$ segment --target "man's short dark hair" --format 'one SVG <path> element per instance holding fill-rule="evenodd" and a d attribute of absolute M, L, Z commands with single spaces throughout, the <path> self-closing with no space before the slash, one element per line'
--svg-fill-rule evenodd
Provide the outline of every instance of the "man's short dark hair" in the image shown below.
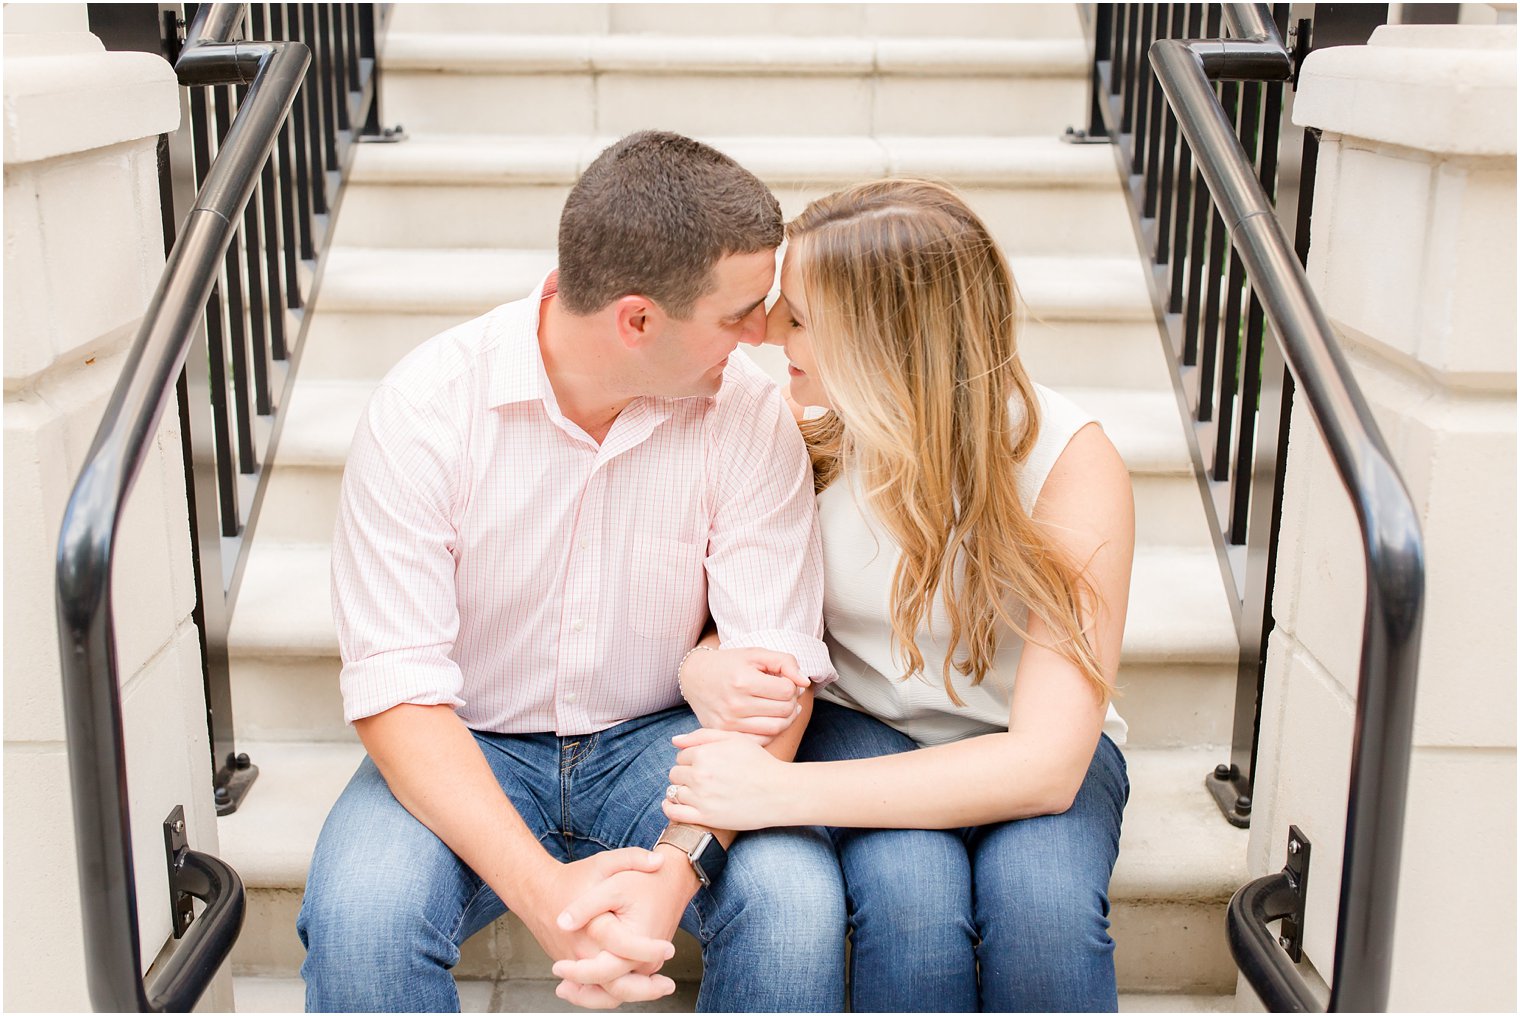
<path fill-rule="evenodd" d="M 558 247 L 558 293 L 568 311 L 587 315 L 630 293 L 649 297 L 676 319 L 688 318 L 696 300 L 714 290 L 713 267 L 724 255 L 774 250 L 784 237 L 780 206 L 765 185 L 729 157 L 693 139 L 671 132 L 643 131 L 625 137 L 602 152 L 587 169 L 568 196 L 560 221 Z"/>

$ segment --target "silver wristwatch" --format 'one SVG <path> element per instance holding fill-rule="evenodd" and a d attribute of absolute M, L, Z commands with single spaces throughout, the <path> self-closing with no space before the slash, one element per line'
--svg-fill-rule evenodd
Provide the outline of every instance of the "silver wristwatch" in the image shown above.
<path fill-rule="evenodd" d="M 710 888 L 720 876 L 727 860 L 726 851 L 722 845 L 710 831 L 693 826 L 671 823 L 661 833 L 656 845 L 668 844 L 676 847 L 685 853 L 702 886 Z"/>

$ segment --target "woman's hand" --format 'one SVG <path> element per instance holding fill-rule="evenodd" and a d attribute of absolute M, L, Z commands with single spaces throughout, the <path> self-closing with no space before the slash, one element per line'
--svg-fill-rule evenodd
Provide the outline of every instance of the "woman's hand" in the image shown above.
<path fill-rule="evenodd" d="M 669 775 L 675 798 L 668 796 L 662 808 L 670 821 L 738 831 L 798 823 L 795 815 L 799 800 L 797 768 L 774 757 L 752 736 L 710 729 L 703 729 L 671 738 L 674 745 L 680 749 Z"/>
<path fill-rule="evenodd" d="M 684 696 L 704 728 L 753 735 L 763 745 L 788 728 L 799 714 L 798 695 L 811 684 L 790 654 L 755 648 L 739 648 L 694 652 L 689 655 L 678 676 Z"/>

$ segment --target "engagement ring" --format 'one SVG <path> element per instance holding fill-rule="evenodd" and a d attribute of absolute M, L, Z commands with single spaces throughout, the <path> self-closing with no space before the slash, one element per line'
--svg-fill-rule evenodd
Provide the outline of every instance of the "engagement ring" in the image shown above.
<path fill-rule="evenodd" d="M 680 789 L 679 785 L 671 784 L 667 788 L 666 795 L 666 799 L 674 803 L 679 803 L 678 795 Z"/>

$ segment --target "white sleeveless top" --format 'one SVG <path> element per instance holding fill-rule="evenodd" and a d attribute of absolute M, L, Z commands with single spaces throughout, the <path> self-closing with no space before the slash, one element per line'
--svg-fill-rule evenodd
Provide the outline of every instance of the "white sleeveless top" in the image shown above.
<path fill-rule="evenodd" d="M 1000 630 L 993 664 L 979 686 L 952 669 L 953 684 L 965 705 L 958 708 L 944 691 L 944 660 L 949 628 L 942 600 L 937 595 L 931 621 L 921 624 L 917 642 L 925 662 L 922 674 L 903 681 L 904 666 L 894 657 L 889 592 L 901 551 L 864 502 L 857 473 L 846 471 L 818 496 L 825 572 L 824 612 L 827 642 L 839 679 L 819 690 L 821 698 L 873 715 L 924 746 L 1007 729 L 1014 678 L 1022 654 L 1023 640 L 1007 627 Z M 1042 421 L 1036 444 L 1019 473 L 1019 494 L 1025 510 L 1031 513 L 1048 474 L 1076 431 L 1095 419 L 1059 393 L 1036 385 Z M 1123 745 L 1128 727 L 1110 703 L 1103 729 L 1117 745 Z M 1015 402 L 1010 411 L 1022 412 Z"/>

